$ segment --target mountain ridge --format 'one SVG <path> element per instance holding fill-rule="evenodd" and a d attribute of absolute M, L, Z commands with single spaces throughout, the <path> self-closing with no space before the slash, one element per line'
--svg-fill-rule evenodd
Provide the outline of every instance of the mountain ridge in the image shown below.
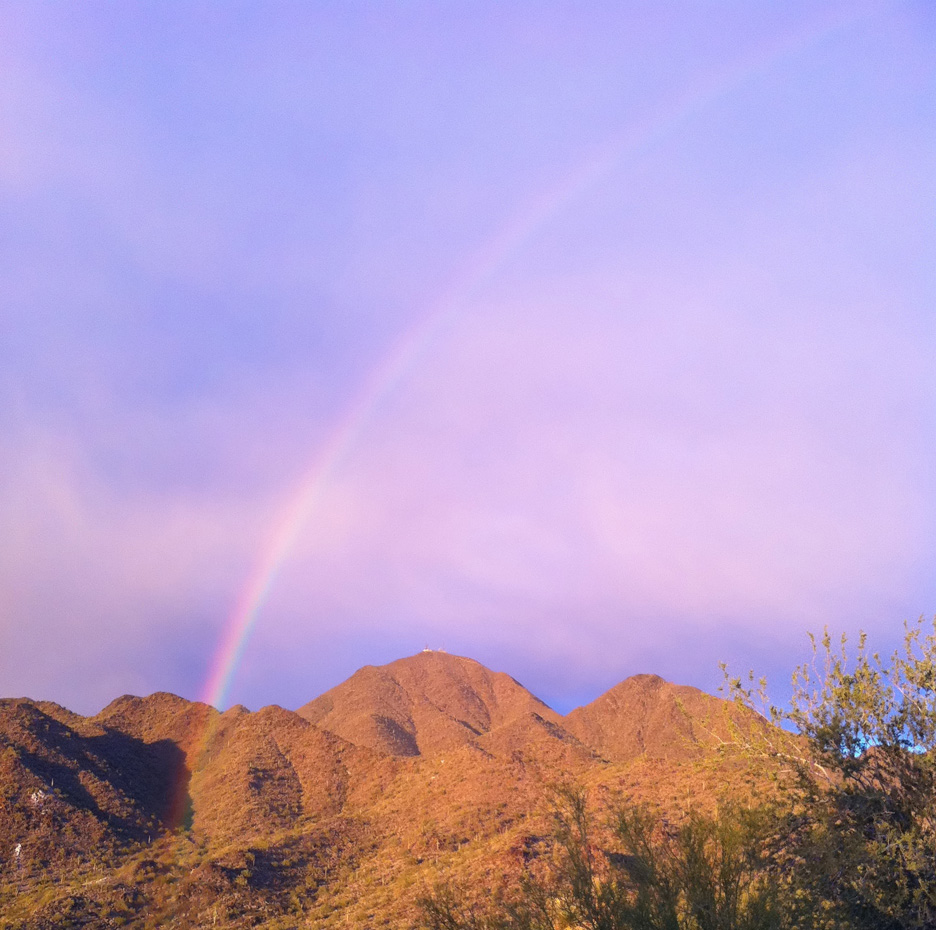
<path fill-rule="evenodd" d="M 418 653 L 381 666 L 367 666 L 295 711 L 272 705 L 253 712 L 237 705 L 224 711 L 165 692 L 117 698 L 92 717 L 84 717 L 50 702 L 0 699 L 0 913 L 20 914 L 23 928 L 58 927 L 79 912 L 86 924 L 107 926 L 108 907 L 129 927 L 138 913 L 185 930 L 217 922 L 218 902 L 226 902 L 222 927 L 256 926 L 272 914 L 270 929 L 296 925 L 289 913 L 317 926 L 365 925 L 408 927 L 417 893 L 445 875 L 469 877 L 481 887 L 514 874 L 543 850 L 550 829 L 543 808 L 551 786 L 570 781 L 668 807 L 694 792 L 706 797 L 737 776 L 721 762 L 732 706 L 703 692 L 649 675 L 631 676 L 583 707 L 561 716 L 506 673 L 492 671 L 473 659 L 436 651 Z M 698 762 L 724 773 L 700 782 Z"/>

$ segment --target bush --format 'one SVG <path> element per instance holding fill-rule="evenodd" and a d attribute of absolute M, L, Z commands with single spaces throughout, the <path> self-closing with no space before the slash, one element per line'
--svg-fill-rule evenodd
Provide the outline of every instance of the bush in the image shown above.
<path fill-rule="evenodd" d="M 693 812 L 682 825 L 664 832 L 647 809 L 616 806 L 604 828 L 615 849 L 604 849 L 596 843 L 594 828 L 583 791 L 568 789 L 562 792 L 554 809 L 556 860 L 543 878 L 527 877 L 518 894 L 487 907 L 469 904 L 465 895 L 446 887 L 420 902 L 426 930 L 556 930 L 575 927 L 603 930 L 783 930 L 795 926 L 795 909 L 785 876 L 775 867 L 771 811 L 725 808 L 713 817 Z"/>
<path fill-rule="evenodd" d="M 775 724 L 794 728 L 804 741 L 805 753 L 784 755 L 792 777 L 787 784 L 787 846 L 802 890 L 829 915 L 829 924 L 878 930 L 920 930 L 936 926 L 936 621 L 930 626 L 921 621 L 906 625 L 902 646 L 887 659 L 869 651 L 863 633 L 851 658 L 844 635 L 835 645 L 827 630 L 819 641 L 812 639 L 813 659 L 795 671 L 789 709 L 770 707 L 767 713 Z M 749 707 L 766 707 L 764 683 L 744 687 L 738 679 L 728 682 L 734 698 Z"/>

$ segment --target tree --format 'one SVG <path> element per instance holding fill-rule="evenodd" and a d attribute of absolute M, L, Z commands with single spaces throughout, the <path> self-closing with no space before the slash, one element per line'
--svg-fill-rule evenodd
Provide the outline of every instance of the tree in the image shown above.
<path fill-rule="evenodd" d="M 793 729 L 799 735 L 801 752 L 790 751 L 789 744 L 767 747 L 792 775 L 785 784 L 787 848 L 801 894 L 812 899 L 826 915 L 829 925 L 894 930 L 936 927 L 936 621 L 930 626 L 922 620 L 905 626 L 903 645 L 886 660 L 868 650 L 866 635 L 860 634 L 853 658 L 843 635 L 836 645 L 827 630 L 819 641 L 812 637 L 813 659 L 793 672 L 793 694 L 788 708 L 769 707 L 767 714 L 775 724 Z M 729 690 L 736 700 L 750 708 L 767 707 L 764 682 L 755 684 L 751 676 L 746 687 L 737 679 L 729 680 Z"/>

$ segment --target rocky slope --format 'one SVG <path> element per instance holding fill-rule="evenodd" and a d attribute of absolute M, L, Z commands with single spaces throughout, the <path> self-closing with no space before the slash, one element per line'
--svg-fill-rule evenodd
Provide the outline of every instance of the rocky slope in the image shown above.
<path fill-rule="evenodd" d="M 691 793 L 711 795 L 744 776 L 723 761 L 719 748 L 730 733 L 728 705 L 694 689 L 672 685 L 652 675 L 632 678 L 563 718 L 506 674 L 490 671 L 471 659 L 428 651 L 379 667 L 368 667 L 295 712 L 271 706 L 254 713 L 238 706 L 224 712 L 168 694 L 119 698 L 93 718 L 81 717 L 55 705 L 20 699 L 0 703 L 0 928 L 78 926 L 270 927 L 363 925 L 409 927 L 415 898 L 442 877 L 463 876 L 484 887 L 518 872 L 542 848 L 549 830 L 544 815 L 550 788 L 571 778 L 603 796 L 611 792 L 673 808 Z"/>
<path fill-rule="evenodd" d="M 604 759 L 623 762 L 642 756 L 659 759 L 682 760 L 699 756 L 730 738 L 726 716 L 731 710 L 723 702 L 692 687 L 674 685 L 655 675 L 637 675 L 623 681 L 591 703 L 572 711 L 564 720 L 565 728 Z"/>
<path fill-rule="evenodd" d="M 351 678 L 300 708 L 297 714 L 355 744 L 399 756 L 427 755 L 472 744 L 490 732 L 515 721 L 537 718 L 559 726 L 561 718 L 510 676 L 489 670 L 473 660 L 429 650 L 381 667 L 367 666 L 355 673 Z"/>

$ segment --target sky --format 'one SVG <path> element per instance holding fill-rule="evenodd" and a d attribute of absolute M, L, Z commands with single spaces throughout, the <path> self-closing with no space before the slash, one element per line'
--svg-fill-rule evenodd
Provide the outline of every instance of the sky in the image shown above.
<path fill-rule="evenodd" d="M 640 671 L 714 691 L 720 662 L 765 675 L 780 691 L 808 652 L 807 631 L 869 631 L 872 645 L 889 650 L 906 620 L 936 614 L 936 12 L 932 2 L 709 0 L 538 2 L 133 2 L 7 0 L 0 10 L 0 695 L 49 699 L 91 714 L 119 695 L 165 690 L 216 704 L 299 706 L 364 666 L 439 647 L 509 673 L 563 713 Z"/>

